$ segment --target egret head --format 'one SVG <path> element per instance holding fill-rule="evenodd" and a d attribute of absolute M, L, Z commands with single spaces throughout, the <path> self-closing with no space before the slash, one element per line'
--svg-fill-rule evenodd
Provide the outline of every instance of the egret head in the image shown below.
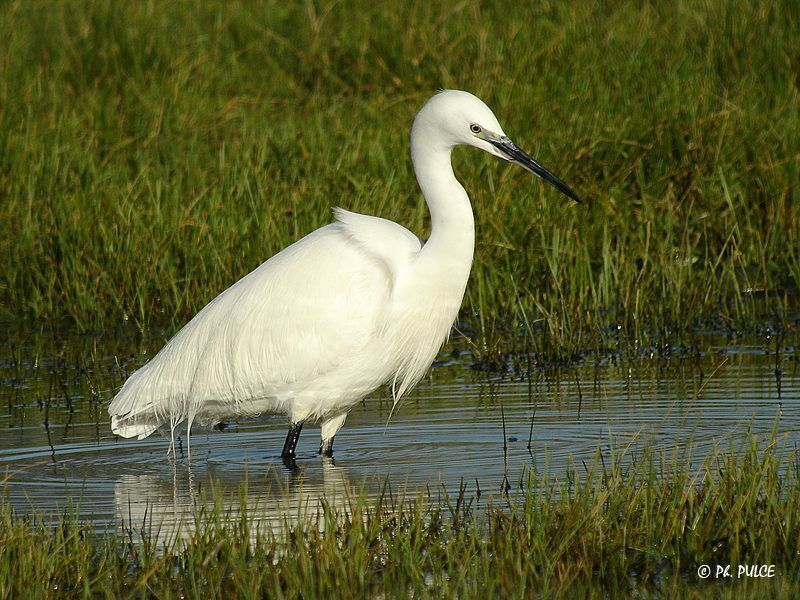
<path fill-rule="evenodd" d="M 411 137 L 420 136 L 426 138 L 426 143 L 440 145 L 444 148 L 451 149 L 457 145 L 470 145 L 481 149 L 493 155 L 523 167 L 543 180 L 570 198 L 580 203 L 580 199 L 574 191 L 561 180 L 513 143 L 505 133 L 491 109 L 477 97 L 467 92 L 456 90 L 445 90 L 432 97 L 415 118 Z"/>

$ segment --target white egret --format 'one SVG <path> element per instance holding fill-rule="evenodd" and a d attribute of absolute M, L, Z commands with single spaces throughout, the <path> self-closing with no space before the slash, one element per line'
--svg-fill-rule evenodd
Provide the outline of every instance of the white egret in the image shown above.
<path fill-rule="evenodd" d="M 452 172 L 451 153 L 455 145 L 471 145 L 528 170 L 579 203 L 576 193 L 509 140 L 492 112 L 480 99 L 466 92 L 451 90 L 434 95 L 414 118 L 410 141 L 414 170 L 431 215 L 431 235 L 424 244 L 403 226 L 384 219 L 334 208 L 336 220 L 282 250 L 216 297 L 173 337 L 153 359 L 131 375 L 109 406 L 112 430 L 120 436 L 144 438 L 165 425 L 174 433 L 177 424 L 187 422 L 187 438 L 195 421 L 208 425 L 231 419 L 274 413 L 288 415 L 289 429 L 281 457 L 291 463 L 303 424 L 321 422 L 321 454 L 331 456 L 334 438 L 354 404 L 381 385 L 390 382 L 395 402 L 424 376 L 450 332 L 461 305 L 472 262 L 474 246 L 474 220 L 469 197 Z"/>

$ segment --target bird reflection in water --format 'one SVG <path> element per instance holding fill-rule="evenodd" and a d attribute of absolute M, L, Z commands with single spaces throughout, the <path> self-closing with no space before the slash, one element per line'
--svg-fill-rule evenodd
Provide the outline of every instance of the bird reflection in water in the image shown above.
<path fill-rule="evenodd" d="M 209 523 L 232 524 L 240 522 L 245 511 L 252 543 L 261 535 L 282 532 L 302 522 L 324 529 L 323 503 L 339 514 L 345 514 L 350 509 L 350 500 L 359 493 L 350 483 L 346 468 L 336 465 L 333 459 L 325 458 L 307 466 L 296 466 L 292 469 L 257 469 L 234 476 L 211 464 L 198 482 L 190 463 L 174 460 L 172 478 L 150 474 L 123 474 L 115 482 L 114 499 L 116 518 L 119 528 L 125 531 L 141 532 L 160 547 L 169 546 L 176 541 L 189 541 L 199 527 Z"/>

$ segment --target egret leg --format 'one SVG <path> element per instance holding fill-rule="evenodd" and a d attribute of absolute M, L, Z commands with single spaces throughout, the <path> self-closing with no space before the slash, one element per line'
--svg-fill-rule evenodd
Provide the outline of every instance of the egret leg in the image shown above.
<path fill-rule="evenodd" d="M 343 425 L 346 419 L 347 413 L 340 414 L 328 419 L 322 424 L 321 431 L 321 442 L 319 452 L 320 455 L 326 457 L 333 457 L 333 443 L 335 435 Z"/>
<path fill-rule="evenodd" d="M 281 455 L 281 457 L 284 461 L 288 460 L 293 461 L 296 455 L 295 450 L 298 441 L 303 427 L 303 421 L 296 423 L 291 423 L 287 435 Z"/>
<path fill-rule="evenodd" d="M 325 457 L 329 457 L 329 458 L 333 456 L 333 444 L 335 435 L 330 437 L 330 438 L 322 440 L 320 445 L 319 454 Z"/>

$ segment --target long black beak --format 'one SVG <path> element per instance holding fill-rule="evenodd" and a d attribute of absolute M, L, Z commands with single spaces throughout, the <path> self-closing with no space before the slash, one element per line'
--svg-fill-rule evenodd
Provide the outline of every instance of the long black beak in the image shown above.
<path fill-rule="evenodd" d="M 519 165 L 542 179 L 565 195 L 579 203 L 583 203 L 578 196 L 569 186 L 551 172 L 542 166 L 529 155 L 518 147 L 507 137 L 486 140 L 498 149 L 509 161 Z"/>

